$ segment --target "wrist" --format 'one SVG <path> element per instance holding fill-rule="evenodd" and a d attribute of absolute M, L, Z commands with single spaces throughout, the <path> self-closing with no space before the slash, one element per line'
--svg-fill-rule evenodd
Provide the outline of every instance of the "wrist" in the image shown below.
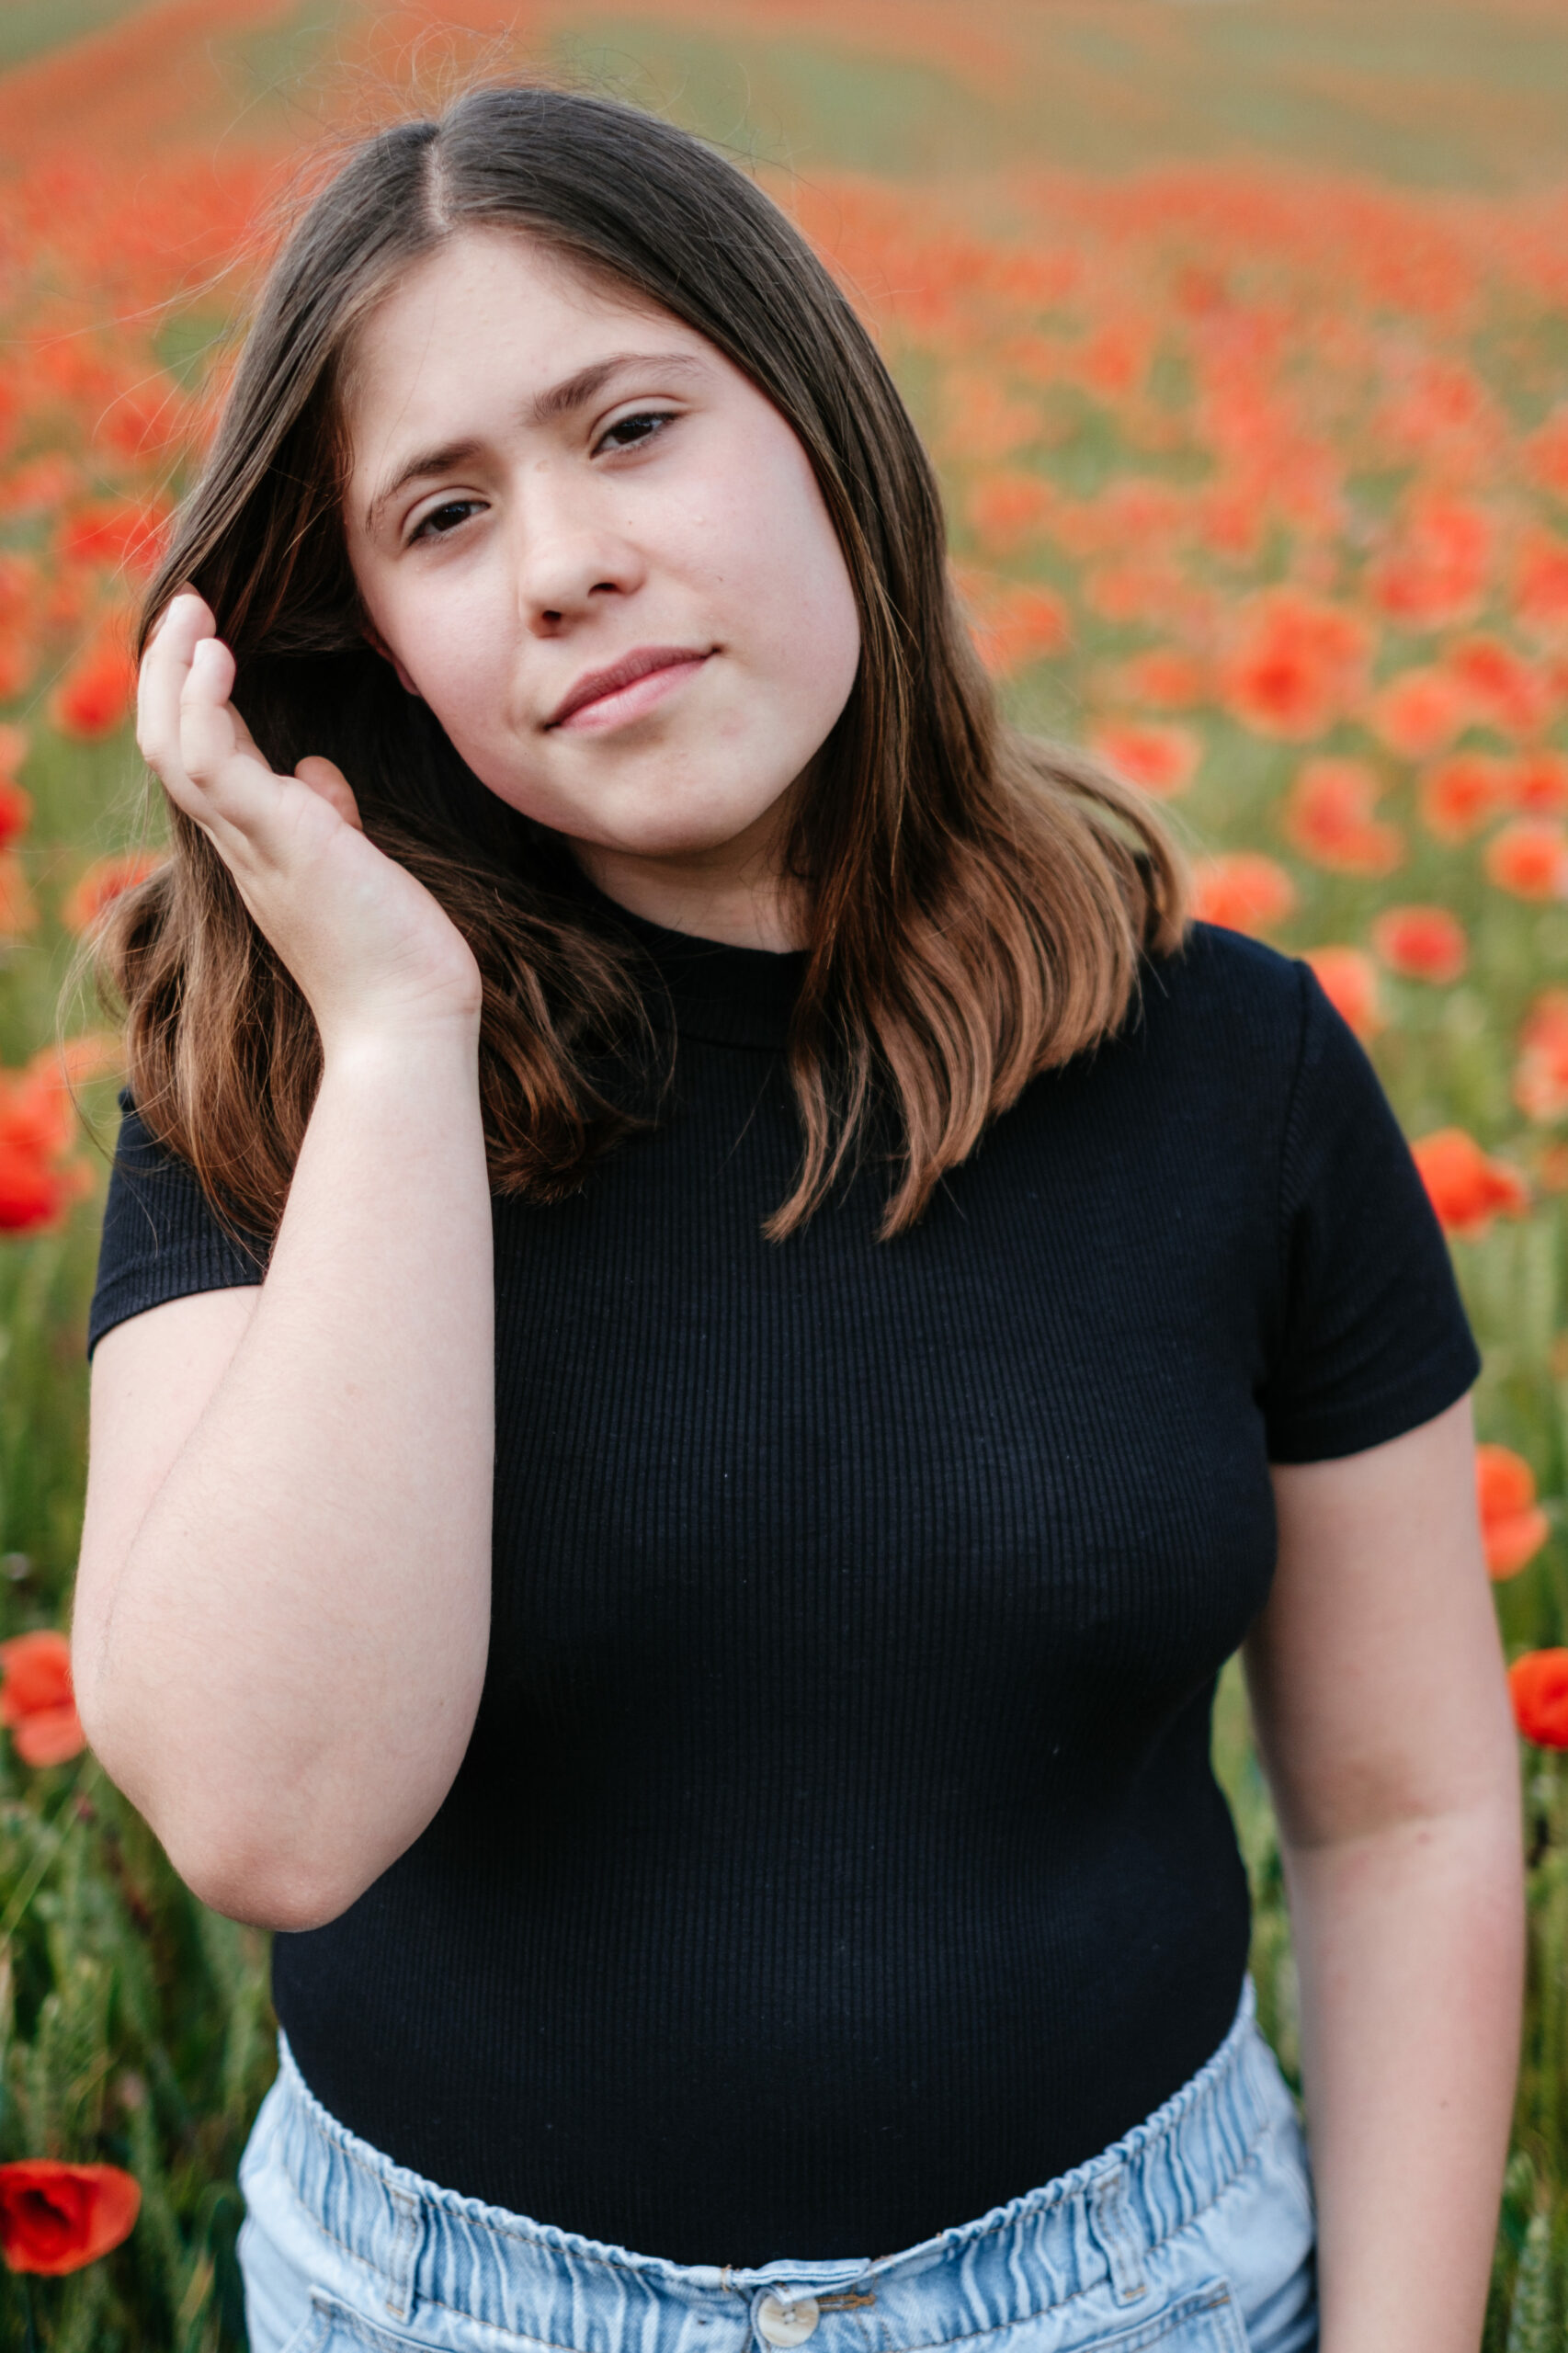
<path fill-rule="evenodd" d="M 392 1078 L 404 1085 L 412 1070 L 448 1071 L 471 1075 L 477 1086 L 480 1014 L 460 1009 L 442 1014 L 428 1009 L 399 1017 L 366 1017 L 322 1029 L 324 1083 Z"/>

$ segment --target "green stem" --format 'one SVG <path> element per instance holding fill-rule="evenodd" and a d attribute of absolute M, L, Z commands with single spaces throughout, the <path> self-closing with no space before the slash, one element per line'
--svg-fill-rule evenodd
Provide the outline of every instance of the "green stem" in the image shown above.
<path fill-rule="evenodd" d="M 85 1757 L 72 1784 L 43 1829 L 35 1859 L 17 1887 L 0 1926 L 0 1951 L 4 1951 L 36 1893 L 49 1868 L 62 1851 L 71 1825 L 59 1828 L 62 1817 L 73 1809 L 85 1790 L 93 1769 L 93 1759 Z"/>

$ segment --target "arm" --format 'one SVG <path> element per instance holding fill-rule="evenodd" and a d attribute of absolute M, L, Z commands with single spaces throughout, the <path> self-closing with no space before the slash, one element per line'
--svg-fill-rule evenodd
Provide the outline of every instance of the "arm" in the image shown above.
<path fill-rule="evenodd" d="M 411 1843 L 439 1806 L 464 1754 L 483 1682 L 488 1631 L 494 1363 L 490 1207 L 477 1080 L 478 987 L 468 949 L 428 894 L 366 842 L 343 780 L 271 778 L 226 702 L 233 670 L 221 648 L 192 660 L 200 631 L 177 608 L 143 671 L 143 746 L 175 797 L 210 830 L 255 915 L 307 992 L 323 1037 L 324 1074 L 264 1286 L 170 1302 L 106 1335 L 95 1361 L 91 1475 L 73 1633 L 79 1704 L 89 1738 L 108 1770 L 152 1822 L 183 1877 L 216 1907 L 270 1926 L 306 1927 L 335 1915 Z"/>
<path fill-rule="evenodd" d="M 1304 2079 L 1317 2202 L 1323 2353 L 1475 2353 L 1480 2344 L 1518 2055 L 1524 1927 L 1517 1746 L 1477 1525 L 1470 1404 L 1465 1398 L 1425 1426 L 1355 1457 L 1273 1469 L 1280 1541 L 1275 1586 L 1244 1650 L 1260 1750 L 1275 1799 L 1301 1985 Z"/>

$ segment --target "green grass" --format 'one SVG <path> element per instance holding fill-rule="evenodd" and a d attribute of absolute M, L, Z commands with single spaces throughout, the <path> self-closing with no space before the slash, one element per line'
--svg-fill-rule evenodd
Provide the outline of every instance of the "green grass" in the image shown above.
<path fill-rule="evenodd" d="M 97 32 L 144 5 L 144 0 L 6 0 L 0 11 L 0 70 L 15 67 L 53 49 Z"/>

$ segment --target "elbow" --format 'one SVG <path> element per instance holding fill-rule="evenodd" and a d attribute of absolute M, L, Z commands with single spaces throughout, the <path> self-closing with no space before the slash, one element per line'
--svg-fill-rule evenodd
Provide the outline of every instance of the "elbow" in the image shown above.
<path fill-rule="evenodd" d="M 143 1808 L 179 1879 L 206 1907 L 241 1923 L 273 1931 L 300 1933 L 325 1927 L 342 1916 L 400 1857 L 426 1825 L 427 1814 L 394 1824 L 380 1820 L 368 1824 L 357 1808 L 347 1813 L 328 1805 L 298 1803 L 299 1791 L 278 1789 L 263 1816 L 246 1808 L 212 1808 L 198 1813 L 177 1807 L 157 1813 Z"/>
<path fill-rule="evenodd" d="M 208 1908 L 237 1922 L 271 1931 L 298 1933 L 325 1927 L 347 1912 L 370 1881 L 272 1848 L 250 1847 L 242 1839 L 204 1838 L 158 1832 L 173 1869 L 192 1894 Z"/>
<path fill-rule="evenodd" d="M 269 1774 L 255 1755 L 214 1754 L 210 1744 L 149 1741 L 144 1713 L 119 1705 L 109 1678 L 100 1678 L 85 1697 L 84 1730 L 101 1767 L 153 1830 L 181 1882 L 208 1908 L 242 1924 L 296 1934 L 327 1926 L 346 1913 L 422 1832 L 446 1791 L 421 1788 L 399 1813 L 379 1791 L 372 1806 L 361 1783 L 337 1771 L 332 1756 L 295 1758 L 287 1773 Z"/>
<path fill-rule="evenodd" d="M 240 1923 L 269 1930 L 299 1932 L 325 1926 L 344 1914 L 379 1874 L 385 1861 L 333 1853 L 330 1840 L 308 1835 L 293 1841 L 280 1833 L 276 1816 L 264 1824 L 245 1819 L 243 1811 L 221 1806 L 191 1807 L 187 1791 L 173 1793 L 146 1771 L 146 1760 L 133 1744 L 123 1753 L 112 1722 L 100 1721 L 90 1711 L 83 1724 L 100 1766 L 152 1828 L 178 1880 L 208 1908 Z"/>

